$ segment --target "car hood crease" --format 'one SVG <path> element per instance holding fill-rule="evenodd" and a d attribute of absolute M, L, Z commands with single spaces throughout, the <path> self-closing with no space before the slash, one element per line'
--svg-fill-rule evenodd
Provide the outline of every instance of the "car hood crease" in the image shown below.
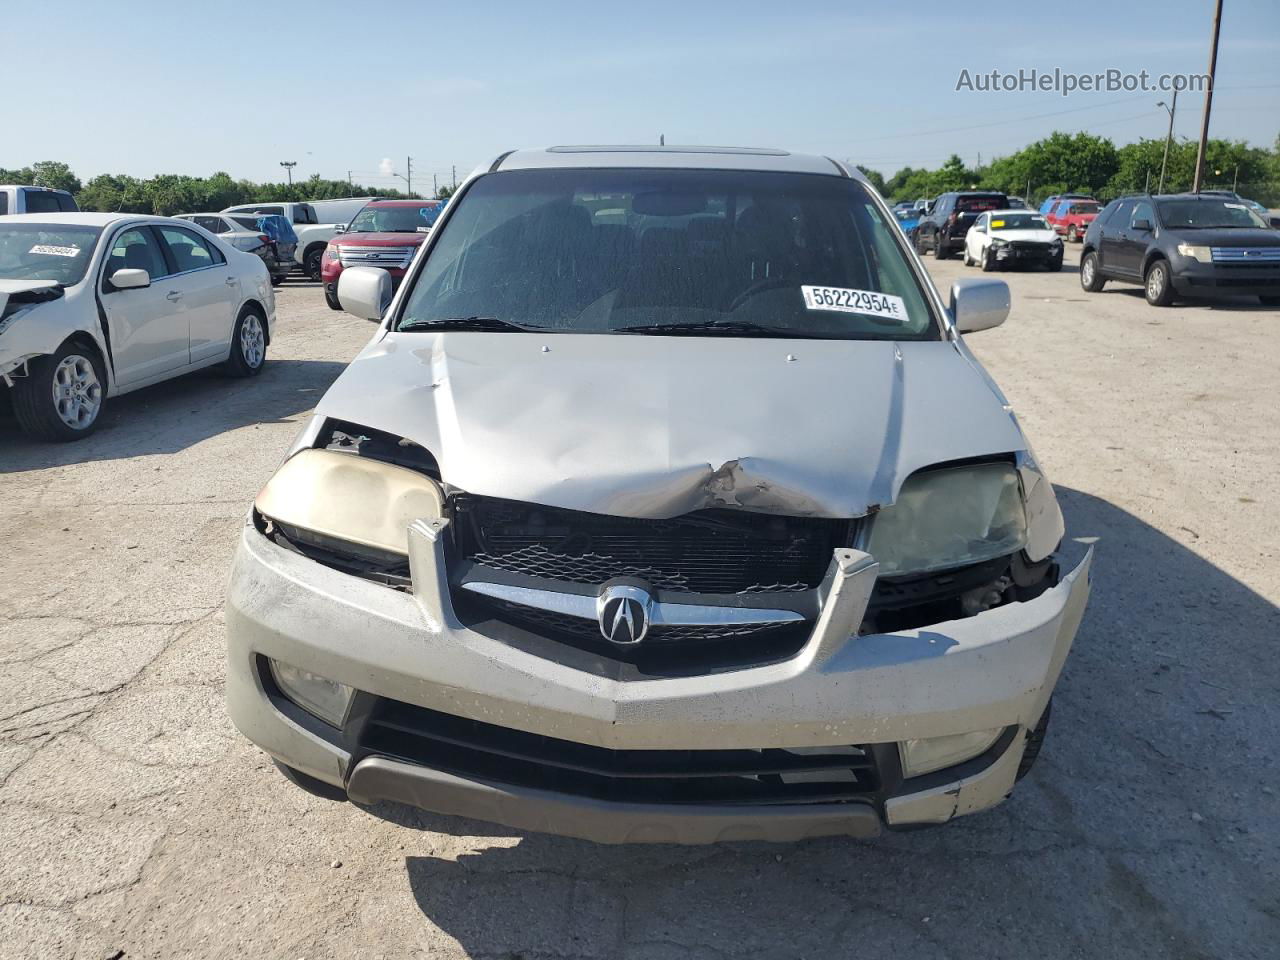
<path fill-rule="evenodd" d="M 949 342 L 890 342 L 449 332 L 389 334 L 366 347 L 327 393 L 316 414 L 391 432 L 431 450 L 448 485 L 476 494 L 620 516 L 659 519 L 711 507 L 833 518 L 857 518 L 893 501 L 903 480 L 917 469 L 946 461 L 1022 451 L 1026 445 L 1014 418 L 986 377 Z"/>

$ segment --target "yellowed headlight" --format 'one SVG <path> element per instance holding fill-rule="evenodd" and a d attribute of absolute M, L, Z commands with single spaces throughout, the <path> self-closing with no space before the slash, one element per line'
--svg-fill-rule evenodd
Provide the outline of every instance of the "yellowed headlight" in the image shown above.
<path fill-rule="evenodd" d="M 440 518 L 444 499 L 437 483 L 416 471 L 355 455 L 308 448 L 288 459 L 268 482 L 254 502 L 258 513 L 282 525 L 376 551 L 408 556 L 408 527 L 413 520 Z"/>

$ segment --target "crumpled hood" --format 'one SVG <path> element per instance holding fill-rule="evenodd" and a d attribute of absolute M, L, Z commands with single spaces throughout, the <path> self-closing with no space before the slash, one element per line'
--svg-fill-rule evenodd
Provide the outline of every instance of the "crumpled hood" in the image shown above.
<path fill-rule="evenodd" d="M 316 412 L 412 439 L 435 454 L 445 482 L 471 493 L 614 515 L 660 519 L 707 507 L 737 507 L 761 511 L 852 519 L 894 500 L 902 482 L 912 471 L 943 461 L 1024 450 L 1026 441 L 1002 398 L 981 368 L 950 341 L 908 343 L 562 334 L 558 335 L 455 332 L 389 334 L 366 347 L 324 396 Z"/>
<path fill-rule="evenodd" d="M 18 298 L 22 295 L 40 291 L 51 291 L 57 289 L 59 285 L 58 281 L 48 280 L 20 279 L 6 279 L 0 278 L 0 314 L 3 314 L 11 298 Z"/>
<path fill-rule="evenodd" d="M 992 231 L 992 237 L 1009 241 L 1050 243 L 1057 238 L 1057 234 L 1051 229 L 1011 229 L 1007 230 L 997 229 Z"/>

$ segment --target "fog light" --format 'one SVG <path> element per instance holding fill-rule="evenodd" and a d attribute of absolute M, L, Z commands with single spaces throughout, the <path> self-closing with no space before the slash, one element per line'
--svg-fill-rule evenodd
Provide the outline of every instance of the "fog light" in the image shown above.
<path fill-rule="evenodd" d="M 964 762 L 985 752 L 1003 732 L 1003 727 L 961 734 L 901 741 L 899 745 L 902 768 L 904 777 L 910 778 Z"/>
<path fill-rule="evenodd" d="M 288 698 L 304 710 L 334 727 L 341 728 L 344 722 L 354 694 L 353 688 L 280 661 L 269 659 L 270 671 L 277 685 Z"/>

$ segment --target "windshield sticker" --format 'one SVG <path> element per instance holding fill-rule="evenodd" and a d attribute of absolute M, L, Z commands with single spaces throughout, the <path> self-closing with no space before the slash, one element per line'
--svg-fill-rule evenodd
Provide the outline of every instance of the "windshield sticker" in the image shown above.
<path fill-rule="evenodd" d="M 1002 219 L 1000 220 L 993 220 L 991 223 L 992 228 L 999 228 L 1005 226 L 1006 221 Z"/>
<path fill-rule="evenodd" d="M 1225 202 L 1224 205 L 1225 207 L 1235 209 L 1247 209 L 1245 205 L 1237 203 Z"/>
<path fill-rule="evenodd" d="M 80 248 L 73 246 L 60 246 L 43 244 L 39 244 L 32 247 L 29 252 L 33 254 L 40 254 L 67 257 L 76 257 L 80 252 Z"/>
<path fill-rule="evenodd" d="M 883 293 L 845 288 L 806 285 L 802 285 L 801 290 L 807 309 L 851 313 L 858 313 L 889 318 L 904 323 L 909 321 L 903 298 Z"/>

